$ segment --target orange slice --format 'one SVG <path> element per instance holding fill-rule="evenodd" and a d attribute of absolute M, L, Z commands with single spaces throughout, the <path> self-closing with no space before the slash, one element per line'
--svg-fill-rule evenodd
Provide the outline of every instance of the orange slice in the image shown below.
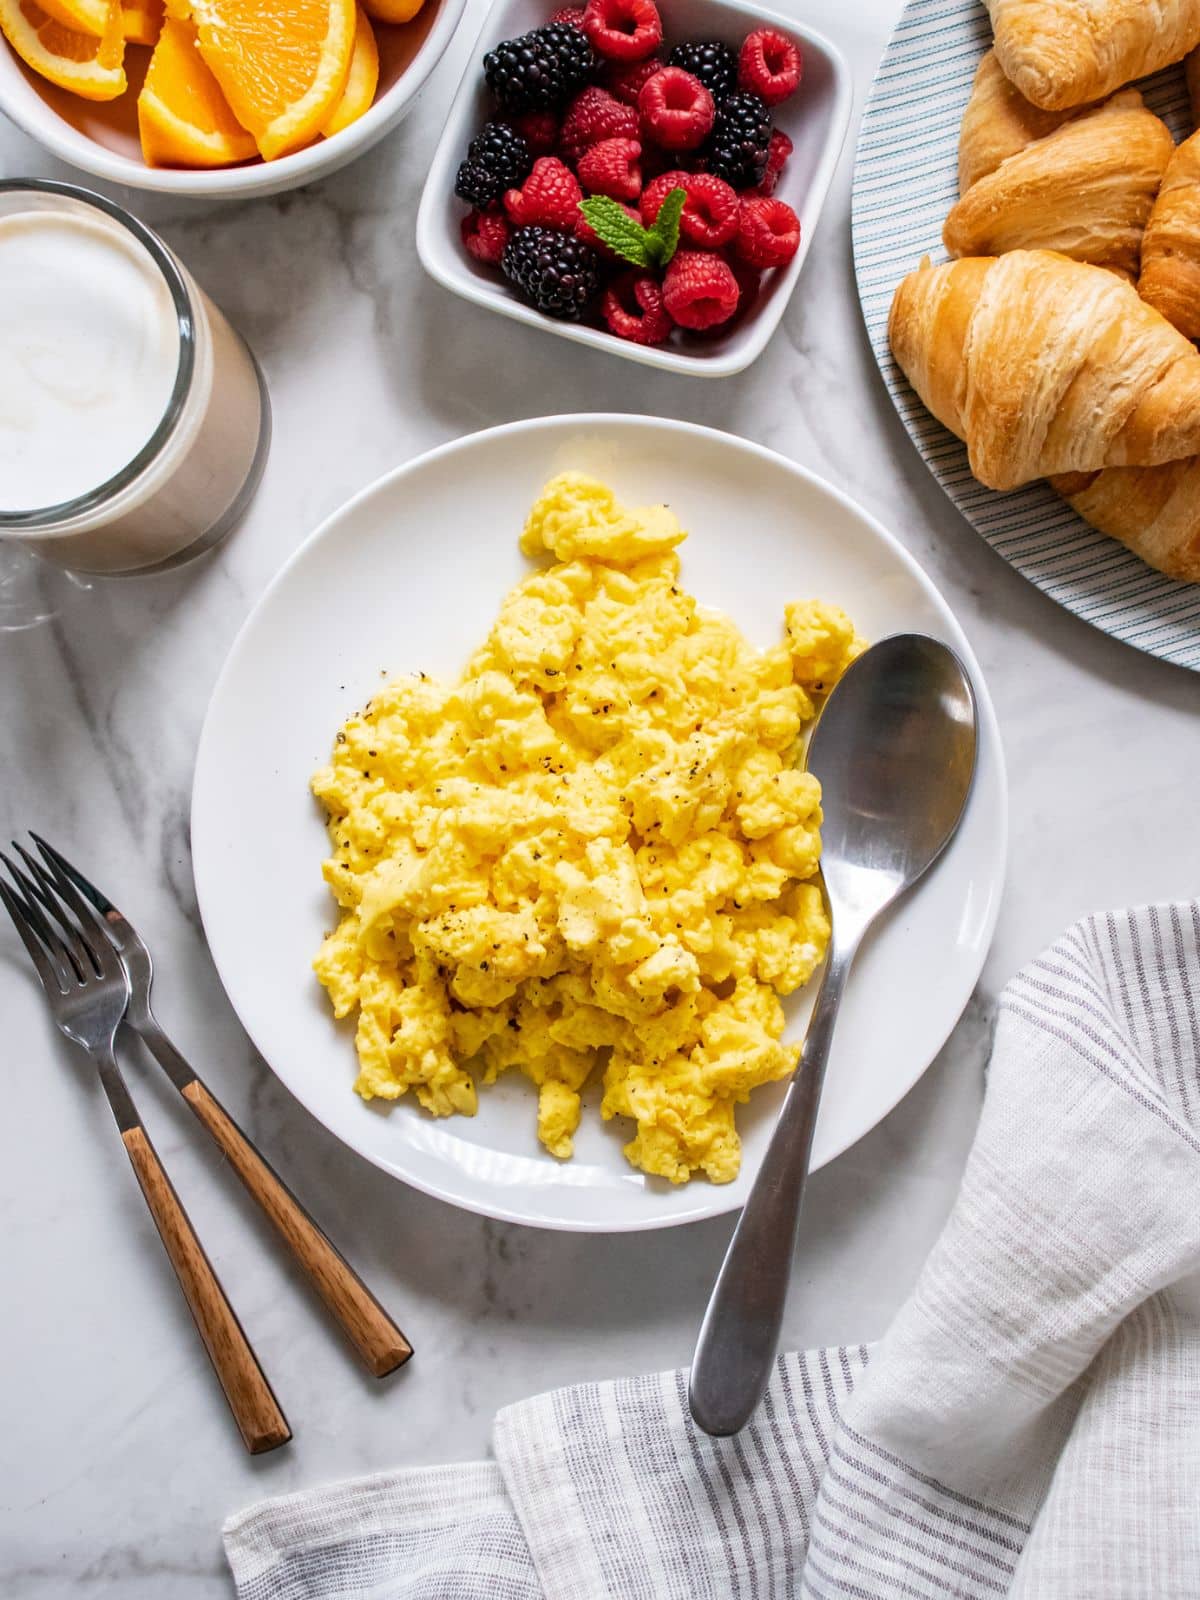
<path fill-rule="evenodd" d="M 255 139 L 238 124 L 215 79 L 199 54 L 193 24 L 168 18 L 163 23 L 138 101 L 138 121 L 143 157 L 150 167 L 220 167 L 257 156 Z"/>
<path fill-rule="evenodd" d="M 49 16 L 73 31 L 89 34 L 97 38 L 103 37 L 108 20 L 110 8 L 109 0 L 41 0 L 41 8 Z"/>
<path fill-rule="evenodd" d="M 356 0 L 281 0 L 266 6 L 260 0 L 185 0 L 197 28 L 200 51 L 240 124 L 253 134 L 263 158 L 272 160 L 314 139 L 339 102 L 347 80 L 355 38 Z M 172 0 L 172 13 L 184 1 Z"/>
<path fill-rule="evenodd" d="M 375 35 L 362 5 L 357 8 L 356 30 L 349 72 L 342 95 L 331 116 L 322 127 L 324 137 L 331 137 L 362 116 L 374 102 L 379 76 L 379 56 Z"/>
<path fill-rule="evenodd" d="M 125 46 L 121 31 L 119 0 L 111 0 L 103 38 L 70 29 L 41 9 L 35 0 L 0 0 L 0 29 L 21 59 L 45 79 L 88 100 L 105 101 L 117 98 L 126 89 L 126 76 L 122 65 Z"/>
<path fill-rule="evenodd" d="M 163 24 L 164 11 L 163 0 L 121 0 L 123 33 L 127 43 L 153 46 L 157 43 Z"/>
<path fill-rule="evenodd" d="M 424 0 L 363 0 L 364 7 L 370 17 L 378 21 L 395 24 L 403 24 L 413 19 L 422 8 Z"/>

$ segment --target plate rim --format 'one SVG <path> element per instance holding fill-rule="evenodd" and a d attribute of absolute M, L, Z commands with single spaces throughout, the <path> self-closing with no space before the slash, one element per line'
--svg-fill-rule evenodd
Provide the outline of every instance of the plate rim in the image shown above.
<path fill-rule="evenodd" d="M 461 435 L 420 452 L 386 470 L 333 510 L 305 537 L 259 593 L 230 644 L 211 691 L 197 744 L 189 802 L 192 878 L 206 946 L 227 1001 L 256 1052 L 281 1085 L 338 1142 L 398 1182 L 452 1206 L 493 1220 L 557 1232 L 608 1234 L 648 1232 L 705 1221 L 739 1209 L 729 1186 L 700 1185 L 709 1202 L 688 1211 L 618 1221 L 531 1216 L 517 1206 L 469 1201 L 437 1183 L 398 1172 L 394 1164 L 352 1142 L 328 1123 L 306 1095 L 278 1068 L 242 1016 L 226 978 L 226 966 L 212 940 L 208 898 L 197 860 L 208 851 L 202 822 L 197 849 L 197 816 L 202 818 L 206 760 L 223 694 L 263 609 L 307 553 L 372 496 L 436 460 L 465 451 L 480 442 L 553 428 L 578 430 L 636 426 L 713 441 L 770 462 L 831 497 L 867 525 L 900 562 L 952 626 L 958 649 L 976 692 L 981 740 L 994 760 L 998 821 L 990 851 L 990 898 L 978 945 L 978 961 L 966 992 L 928 1060 L 899 1088 L 862 1132 L 830 1152 L 813 1172 L 838 1159 L 881 1123 L 925 1075 L 959 1023 L 975 989 L 992 944 L 1007 877 L 1010 812 L 1006 760 L 999 722 L 983 671 L 958 617 L 914 555 L 874 516 L 838 486 L 780 452 L 736 434 L 681 419 L 610 411 L 554 414 L 511 421 Z M 977 793 L 973 782 L 969 807 Z"/>

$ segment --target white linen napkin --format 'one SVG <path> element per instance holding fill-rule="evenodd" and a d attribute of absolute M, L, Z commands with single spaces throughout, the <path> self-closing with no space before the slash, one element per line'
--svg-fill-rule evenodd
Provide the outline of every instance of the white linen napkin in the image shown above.
<path fill-rule="evenodd" d="M 781 1357 L 760 1413 L 738 1438 L 711 1441 L 691 1425 L 683 1372 L 559 1390 L 502 1410 L 495 1422 L 491 1463 L 392 1472 L 266 1502 L 231 1518 L 223 1533 L 240 1600 L 814 1600 L 962 1597 L 966 1600 L 1196 1600 L 1200 1582 L 1200 902 L 1094 916 L 1077 925 L 1005 989 L 979 1129 L 956 1204 L 912 1294 L 879 1344 Z"/>

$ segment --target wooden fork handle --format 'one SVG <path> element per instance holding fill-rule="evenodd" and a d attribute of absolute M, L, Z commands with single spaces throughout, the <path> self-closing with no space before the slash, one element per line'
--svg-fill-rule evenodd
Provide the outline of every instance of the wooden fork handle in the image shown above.
<path fill-rule="evenodd" d="M 233 1169 L 289 1247 L 327 1307 L 374 1375 L 380 1378 L 406 1363 L 413 1351 L 401 1330 L 274 1170 L 202 1082 L 195 1078 L 180 1090 L 192 1110 L 225 1155 Z"/>
<path fill-rule="evenodd" d="M 291 1439 L 290 1427 L 145 1129 L 140 1124 L 122 1128 L 121 1135 L 139 1184 L 249 1453 L 256 1454 L 274 1449 Z"/>

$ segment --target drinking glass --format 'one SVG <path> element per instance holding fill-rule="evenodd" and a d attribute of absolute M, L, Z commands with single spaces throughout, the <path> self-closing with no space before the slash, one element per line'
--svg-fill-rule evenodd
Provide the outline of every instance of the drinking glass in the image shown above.
<path fill-rule="evenodd" d="M 238 523 L 259 484 L 270 442 L 270 407 L 265 382 L 249 348 L 162 240 L 131 214 L 101 195 L 59 181 L 0 180 L 0 249 L 5 218 L 49 212 L 125 231 L 166 287 L 178 338 L 178 361 L 168 401 L 150 437 L 110 478 L 67 500 L 31 509 L 6 510 L 3 459 L 0 455 L 0 632 L 31 626 L 54 614 L 69 598 L 87 590 L 91 576 L 143 575 L 172 568 L 211 550 Z"/>

